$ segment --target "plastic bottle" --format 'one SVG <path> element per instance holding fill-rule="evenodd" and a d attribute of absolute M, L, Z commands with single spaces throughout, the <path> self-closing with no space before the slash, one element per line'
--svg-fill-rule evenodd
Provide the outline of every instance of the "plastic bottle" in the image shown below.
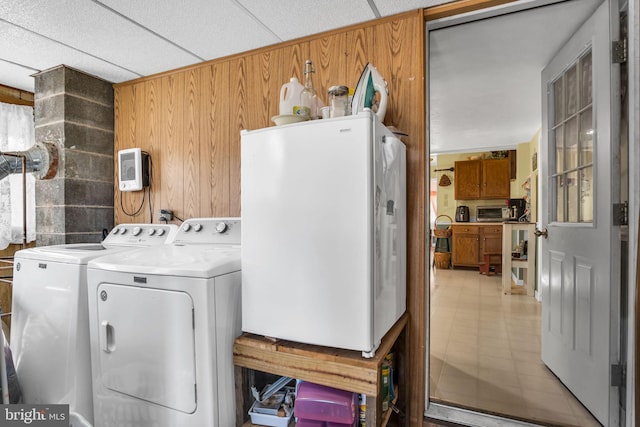
<path fill-rule="evenodd" d="M 311 119 L 318 119 L 318 104 L 316 92 L 313 86 L 312 74 L 315 72 L 311 60 L 307 60 L 305 63 L 304 74 L 304 88 L 300 94 L 300 99 L 299 108 L 294 108 L 294 113 L 298 115 L 305 116 Z"/>
<path fill-rule="evenodd" d="M 300 95 L 304 87 L 298 80 L 296 77 L 291 77 L 290 81 L 282 86 L 280 92 L 279 115 L 289 115 L 294 113 L 294 107 L 298 104 L 300 99 Z"/>

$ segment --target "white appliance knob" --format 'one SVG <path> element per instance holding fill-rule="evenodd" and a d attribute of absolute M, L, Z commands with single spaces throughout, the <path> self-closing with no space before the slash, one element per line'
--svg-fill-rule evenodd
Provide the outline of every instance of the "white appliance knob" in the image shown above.
<path fill-rule="evenodd" d="M 216 232 L 220 233 L 224 233 L 228 228 L 227 224 L 225 222 L 221 222 L 216 225 Z"/>
<path fill-rule="evenodd" d="M 133 232 L 132 230 L 133 235 L 137 236 L 138 235 L 141 233 L 142 229 L 140 227 L 136 226 L 135 228 L 134 226 Z"/>
<path fill-rule="evenodd" d="M 149 236 L 153 236 L 155 234 L 156 230 L 154 228 L 150 228 L 152 229 L 149 229 L 147 233 L 148 233 Z"/>
<path fill-rule="evenodd" d="M 165 229 L 161 228 L 157 230 L 159 231 L 157 232 L 158 236 L 163 236 L 165 233 Z"/>
<path fill-rule="evenodd" d="M 194 224 L 194 231 L 197 232 L 201 231 L 202 229 L 202 225 L 198 223 Z"/>
<path fill-rule="evenodd" d="M 119 228 L 115 228 L 113 231 L 114 236 L 115 235 L 119 234 L 120 230 Z"/>
<path fill-rule="evenodd" d="M 183 225 L 183 231 L 186 232 L 190 231 L 191 227 L 192 226 L 188 223 L 187 223 Z"/>
<path fill-rule="evenodd" d="M 120 233 L 124 235 L 125 234 L 127 233 L 127 228 L 121 228 L 121 232 Z"/>

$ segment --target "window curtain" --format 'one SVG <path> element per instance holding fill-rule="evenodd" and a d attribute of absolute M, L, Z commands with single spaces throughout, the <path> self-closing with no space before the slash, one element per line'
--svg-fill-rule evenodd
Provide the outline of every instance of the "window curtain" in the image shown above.
<path fill-rule="evenodd" d="M 23 185 L 21 172 L 7 176 L 0 181 L 0 249 L 5 249 L 10 243 L 22 243 L 23 237 Z M 0 103 L 0 151 L 5 152 L 25 151 L 35 144 L 35 127 L 32 107 L 12 104 Z M 35 241 L 35 178 L 29 172 L 26 177 L 27 217 L 27 242 Z"/>

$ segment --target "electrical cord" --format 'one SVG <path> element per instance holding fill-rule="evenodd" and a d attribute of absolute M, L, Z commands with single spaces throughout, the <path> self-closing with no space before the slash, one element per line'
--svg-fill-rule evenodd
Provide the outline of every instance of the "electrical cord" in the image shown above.
<path fill-rule="evenodd" d="M 152 169 L 153 171 L 152 163 L 152 159 L 149 153 L 145 151 L 142 152 L 147 155 L 149 160 L 148 173 L 149 179 L 149 183 L 148 187 L 149 195 L 148 194 L 149 200 L 149 205 L 150 223 L 153 224 L 153 210 L 152 195 L 151 191 L 152 183 Z"/>
<path fill-rule="evenodd" d="M 146 194 L 146 189 L 147 188 L 143 189 L 143 197 L 140 205 L 136 210 L 135 212 L 131 213 L 127 212 L 123 204 L 123 200 L 122 193 L 120 197 L 120 202 L 121 208 L 124 214 L 130 217 L 133 217 L 137 215 L 141 212 L 144 205 Z"/>

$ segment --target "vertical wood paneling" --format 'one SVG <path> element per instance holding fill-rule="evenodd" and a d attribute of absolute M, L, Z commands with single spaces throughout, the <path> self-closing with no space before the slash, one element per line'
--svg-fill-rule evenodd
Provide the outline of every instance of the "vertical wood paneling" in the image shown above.
<path fill-rule="evenodd" d="M 163 176 L 160 172 L 160 166 L 163 162 L 162 125 L 162 104 L 161 100 L 162 84 L 160 79 L 154 79 L 146 82 L 147 131 L 145 149 L 150 154 L 151 182 L 150 181 L 149 195 L 151 202 L 151 208 L 145 209 L 145 217 L 144 222 L 157 222 L 158 213 L 161 207 L 159 203 L 161 195 L 162 183 Z"/>
<path fill-rule="evenodd" d="M 229 183 L 229 131 L 227 126 L 229 119 L 229 62 L 215 64 L 202 69 L 201 84 L 202 88 L 201 121 L 201 143 L 199 192 L 200 196 L 200 216 L 212 216 L 217 217 L 230 216 Z"/>
<path fill-rule="evenodd" d="M 160 207 L 167 207 L 173 210 L 178 217 L 184 218 L 184 197 L 183 188 L 184 170 L 186 166 L 183 147 L 183 140 L 184 128 L 183 124 L 184 98 L 184 73 L 176 73 L 162 78 L 162 124 L 163 144 L 164 148 L 160 170 L 163 177 L 161 190 Z"/>
<path fill-rule="evenodd" d="M 306 59 L 310 59 L 309 46 L 309 42 L 302 42 L 295 44 L 289 45 L 282 48 L 282 53 L 281 66 L 282 72 L 281 85 L 288 82 L 291 77 L 296 77 L 302 85 L 304 82 L 304 76 L 303 72 Z"/>
<path fill-rule="evenodd" d="M 348 32 L 346 41 L 348 48 L 347 60 L 345 65 L 346 75 L 348 82 L 347 86 L 355 90 L 359 77 L 367 63 L 373 60 L 371 58 L 373 50 L 373 30 L 370 26 L 365 28 L 359 28 Z"/>
<path fill-rule="evenodd" d="M 185 89 L 184 122 L 183 165 L 184 169 L 183 184 L 183 191 L 185 195 L 193 195 L 198 194 L 199 190 L 198 185 L 200 180 L 199 176 L 200 172 L 200 119 L 201 115 L 200 94 L 201 90 L 200 73 L 201 68 L 196 68 L 185 72 Z M 200 217 L 200 198 L 187 196 L 183 201 L 183 218 Z"/>
<path fill-rule="evenodd" d="M 317 94 L 326 106 L 328 103 L 328 88 L 335 85 L 349 85 L 347 78 L 346 54 L 347 54 L 347 33 L 340 33 L 314 40 L 309 43 L 310 52 L 309 56 L 313 63 L 315 69 L 315 73 L 313 77 L 314 85 Z"/>
<path fill-rule="evenodd" d="M 425 291 L 423 286 L 425 279 L 425 244 L 426 192 L 426 161 L 428 150 L 424 142 L 425 134 L 424 122 L 425 112 L 424 59 L 424 25 L 418 17 L 422 13 L 416 13 L 416 19 L 393 20 L 373 27 L 374 40 L 373 63 L 387 81 L 389 88 L 389 99 L 385 120 L 386 125 L 393 125 L 407 132 L 409 136 L 403 138 L 407 149 L 407 232 L 408 236 L 407 249 L 407 276 L 408 284 L 407 293 L 408 311 L 412 314 L 408 330 L 408 346 L 412 350 L 408 356 L 413 378 L 406 386 L 408 395 L 412 397 L 412 404 L 408 411 L 409 425 L 418 425 L 422 424 L 425 396 L 424 374 L 426 361 L 425 352 Z"/>
<path fill-rule="evenodd" d="M 146 82 L 142 82 L 134 86 L 133 95 L 133 110 L 135 119 L 133 128 L 131 129 L 132 135 L 131 145 L 122 148 L 128 148 L 139 147 L 143 150 L 146 150 L 145 142 L 147 117 L 146 108 Z M 140 223 L 145 222 L 145 191 L 135 191 L 125 192 L 122 196 L 124 204 L 129 215 L 127 215 L 129 222 L 135 222 Z"/>
<path fill-rule="evenodd" d="M 282 83 L 282 73 L 279 66 L 280 62 L 280 50 L 276 49 L 271 51 L 254 55 L 250 59 L 249 65 L 251 73 L 247 75 L 248 102 L 254 107 L 249 110 L 250 116 L 249 129 L 253 129 L 267 127 L 273 125 L 270 118 L 279 114 L 279 93 Z"/>
<path fill-rule="evenodd" d="M 229 138 L 229 167 L 230 189 L 230 215 L 240 217 L 240 131 L 244 129 L 252 129 L 250 126 L 250 110 L 252 109 L 248 93 L 248 74 L 247 67 L 251 57 L 241 57 L 230 62 L 230 95 L 229 99 L 233 99 L 236 103 L 235 108 L 230 108 L 229 129 L 230 133 Z"/>
<path fill-rule="evenodd" d="M 114 186 L 114 197 L 117 204 L 114 217 L 116 223 L 127 222 L 143 222 L 142 212 L 138 211 L 143 202 L 144 191 L 124 192 L 119 191 L 118 184 L 117 152 L 122 149 L 138 147 L 143 148 L 142 144 L 146 130 L 145 124 L 146 118 L 144 107 L 145 99 L 145 83 L 139 83 L 131 86 L 128 90 L 121 93 L 115 106 L 114 104 L 116 117 L 127 117 L 126 121 L 120 125 L 119 121 L 115 121 L 118 126 L 116 130 L 115 151 L 116 164 L 114 170 L 115 175 Z"/>

